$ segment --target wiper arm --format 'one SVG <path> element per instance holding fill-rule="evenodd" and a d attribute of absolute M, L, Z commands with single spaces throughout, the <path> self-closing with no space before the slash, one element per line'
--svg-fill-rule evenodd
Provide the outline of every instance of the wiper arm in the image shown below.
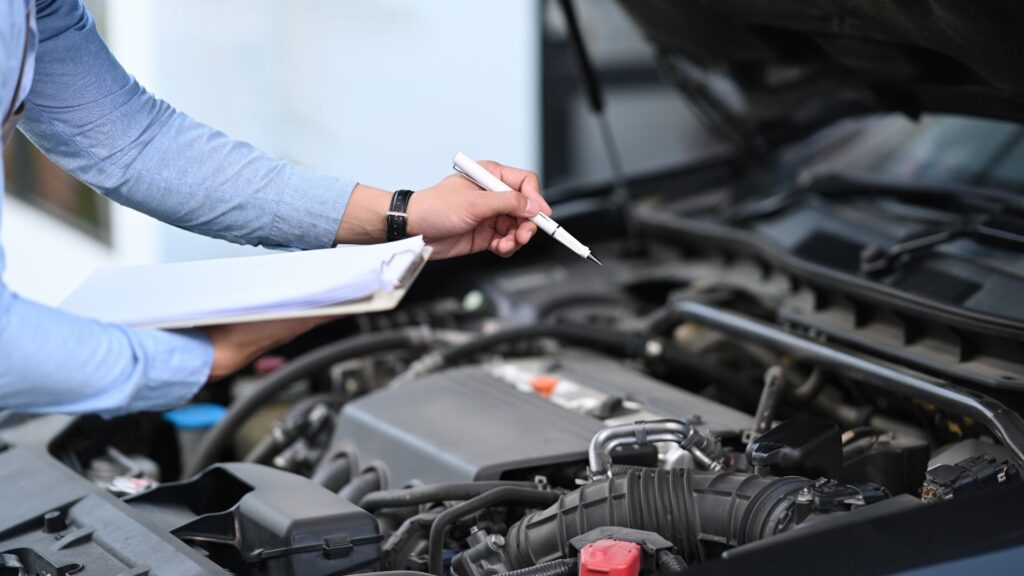
<path fill-rule="evenodd" d="M 890 270 L 896 262 L 901 261 L 905 262 L 913 253 L 919 252 L 971 232 L 975 226 L 959 225 L 951 228 L 905 240 L 884 249 L 875 245 L 866 247 L 860 254 L 860 273 L 867 275 L 877 275 Z"/>
<path fill-rule="evenodd" d="M 860 273 L 867 275 L 877 275 L 888 271 L 897 263 L 905 263 L 916 254 L 940 244 L 961 236 L 973 236 L 1007 245 L 1018 250 L 1024 249 L 1024 235 L 1021 230 L 1009 229 L 1002 220 L 1007 218 L 997 214 L 987 214 L 969 218 L 965 222 L 950 228 L 926 234 L 900 242 L 884 249 L 874 246 L 866 247 L 860 256 Z"/>

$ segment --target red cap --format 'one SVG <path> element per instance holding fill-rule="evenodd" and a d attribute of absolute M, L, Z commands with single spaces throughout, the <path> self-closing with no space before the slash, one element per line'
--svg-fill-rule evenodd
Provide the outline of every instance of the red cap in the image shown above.
<path fill-rule="evenodd" d="M 540 374 L 531 379 L 531 385 L 533 392 L 545 398 L 549 398 L 557 386 L 559 382 L 558 378 L 545 374 Z"/>
<path fill-rule="evenodd" d="M 640 570 L 641 560 L 641 548 L 639 544 L 608 539 L 585 545 L 580 552 L 579 576 L 637 576 Z"/>

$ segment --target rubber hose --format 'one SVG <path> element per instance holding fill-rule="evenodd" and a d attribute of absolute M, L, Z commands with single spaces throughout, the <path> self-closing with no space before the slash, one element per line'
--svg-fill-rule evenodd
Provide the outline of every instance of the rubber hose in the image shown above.
<path fill-rule="evenodd" d="M 455 521 L 495 505 L 510 503 L 515 503 L 539 506 L 548 506 L 560 500 L 557 493 L 530 488 L 508 487 L 500 487 L 491 490 L 479 496 L 452 507 L 438 515 L 431 526 L 428 539 L 428 552 L 429 572 L 437 576 L 444 576 L 443 569 L 443 554 L 444 540 L 448 529 Z"/>
<path fill-rule="evenodd" d="M 379 472 L 373 469 L 369 469 L 356 476 L 338 492 L 339 497 L 353 503 L 358 503 L 368 494 L 381 488 L 381 480 Z"/>
<path fill-rule="evenodd" d="M 354 336 L 315 349 L 295 358 L 264 378 L 251 393 L 236 400 L 218 424 L 204 435 L 192 459 L 185 468 L 183 478 L 190 478 L 215 461 L 231 440 L 236 430 L 256 411 L 290 384 L 310 374 L 344 360 L 393 349 L 421 346 L 424 342 L 424 330 L 407 329 Z"/>
<path fill-rule="evenodd" d="M 295 403 L 282 418 L 275 422 L 271 431 L 260 440 L 246 455 L 243 460 L 245 462 L 267 464 L 271 462 L 274 457 L 297 440 L 304 433 L 302 429 L 305 424 L 305 419 L 310 411 L 319 404 L 325 403 L 334 406 L 339 406 L 344 403 L 344 398 L 337 394 L 331 393 L 322 393 L 304 398 Z"/>
<path fill-rule="evenodd" d="M 688 565 L 682 557 L 667 550 L 661 550 L 657 556 L 657 565 L 662 576 L 679 576 L 688 570 Z"/>
<path fill-rule="evenodd" d="M 696 471 L 689 469 L 639 469 L 626 471 L 623 475 L 592 482 L 560 498 L 558 503 L 544 510 L 527 515 L 507 531 L 505 549 L 511 568 L 516 569 L 564 558 L 570 540 L 595 528 L 614 526 L 642 530 L 660 534 L 676 546 L 685 560 L 691 563 L 704 559 L 704 542 L 734 546 L 757 540 L 789 529 L 793 523 L 791 495 L 811 483 L 809 479 L 793 477 L 764 477 L 746 473 Z"/>
<path fill-rule="evenodd" d="M 295 435 L 289 434 L 279 442 L 274 438 L 272 433 L 267 433 L 245 456 L 243 461 L 249 463 L 267 464 L 285 447 L 290 444 L 296 439 Z"/>
<path fill-rule="evenodd" d="M 341 456 L 318 466 L 310 479 L 317 484 L 322 486 L 332 492 L 337 492 L 349 482 L 352 474 L 350 461 L 347 457 Z"/>
<path fill-rule="evenodd" d="M 578 562 L 575 558 L 567 559 L 557 560 L 523 568 L 498 575 L 500 576 L 574 576 L 577 572 L 577 566 Z"/>
<path fill-rule="evenodd" d="M 507 329 L 475 339 L 465 343 L 447 348 L 438 353 L 444 365 L 450 365 L 500 344 L 519 340 L 539 338 L 552 338 L 568 344 L 576 345 L 621 357 L 638 356 L 643 350 L 643 341 L 634 334 L 615 330 L 609 330 L 591 326 L 580 326 L 565 324 L 538 324 Z"/>
<path fill-rule="evenodd" d="M 508 486 L 524 488 L 535 488 L 535 483 L 523 481 L 479 481 L 475 482 L 434 484 L 402 489 L 372 492 L 366 495 L 358 504 L 363 509 L 370 512 L 384 508 L 397 508 L 436 502 L 463 500 L 468 500 L 495 488 Z"/>

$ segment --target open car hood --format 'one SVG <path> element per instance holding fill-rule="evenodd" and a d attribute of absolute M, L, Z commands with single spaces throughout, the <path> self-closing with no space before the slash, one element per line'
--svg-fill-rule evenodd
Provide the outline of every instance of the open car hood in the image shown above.
<path fill-rule="evenodd" d="M 1024 21 L 1024 3 L 1008 0 L 973 2 L 966 0 L 716 0 L 620 0 L 656 47 L 678 84 L 739 139 L 777 141 L 797 137 L 842 115 L 875 110 L 899 110 L 915 116 L 927 110 L 1024 121 L 1024 36 L 1019 32 Z M 723 91 L 722 82 L 732 85 Z"/>

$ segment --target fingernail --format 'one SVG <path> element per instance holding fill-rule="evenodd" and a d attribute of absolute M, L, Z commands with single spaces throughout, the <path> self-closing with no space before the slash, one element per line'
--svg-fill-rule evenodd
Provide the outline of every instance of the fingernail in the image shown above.
<path fill-rule="evenodd" d="M 531 197 L 527 197 L 526 212 L 531 215 L 535 214 L 537 212 L 536 201 Z"/>

